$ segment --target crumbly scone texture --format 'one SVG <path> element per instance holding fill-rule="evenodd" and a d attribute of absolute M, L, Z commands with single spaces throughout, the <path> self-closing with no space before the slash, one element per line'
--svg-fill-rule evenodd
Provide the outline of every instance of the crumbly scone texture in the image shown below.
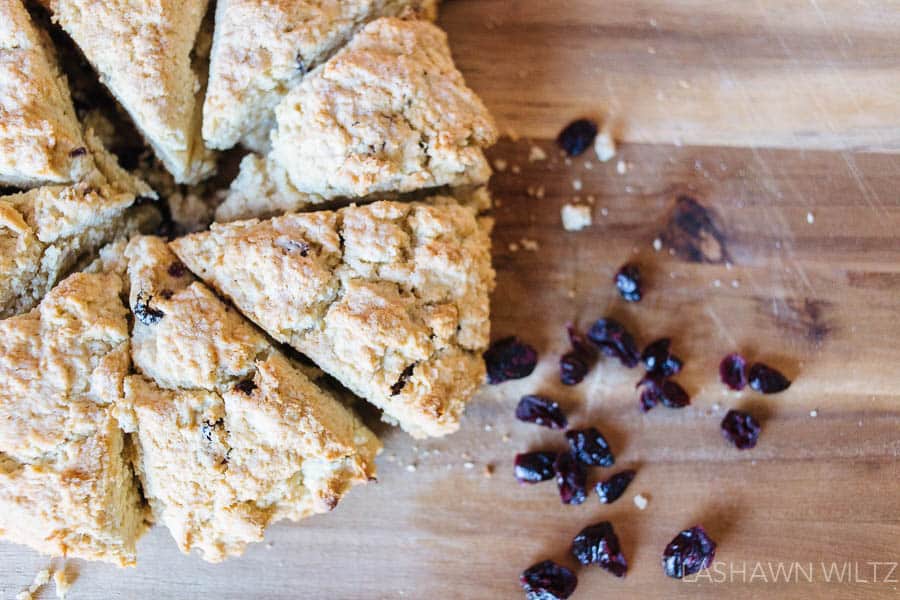
<path fill-rule="evenodd" d="M 0 537 L 29 546 L 43 553 L 111 562 L 123 566 L 135 564 L 135 542 L 145 528 L 146 513 L 128 457 L 128 444 L 116 421 L 113 408 L 122 396 L 124 378 L 130 369 L 127 310 L 120 296 L 123 281 L 114 273 L 76 274 L 63 281 L 30 313 L 0 321 L 0 449 Z"/>
<path fill-rule="evenodd" d="M 268 150 L 268 135 L 274 124 L 274 108 L 287 92 L 298 84 L 306 73 L 322 63 L 349 40 L 362 25 L 378 17 L 399 15 L 407 11 L 433 20 L 437 12 L 437 0 L 220 0 L 216 7 L 216 23 L 208 87 L 203 110 L 203 138 L 211 148 L 228 149 L 239 142 L 257 152 Z"/>
<path fill-rule="evenodd" d="M 98 72 L 102 81 L 126 110 L 155 152 L 179 183 L 195 183 L 209 174 L 215 165 L 204 145 L 200 134 L 202 116 L 200 102 L 203 85 L 192 67 L 191 55 L 208 5 L 208 0 L 48 0 L 53 17 L 72 38 Z"/>
<path fill-rule="evenodd" d="M 324 201 L 324 199 L 300 192 L 290 183 L 285 172 L 267 156 L 251 153 L 242 158 L 238 174 L 232 182 L 224 200 L 215 210 L 215 221 L 226 222 L 250 218 L 266 218 L 289 212 L 294 212 Z"/>
<path fill-rule="evenodd" d="M 212 225 L 210 230 L 175 240 L 170 244 L 186 265 L 229 299 L 274 338 L 297 349 L 355 393 L 373 403 L 415 437 L 438 436 L 455 431 L 466 403 L 484 380 L 484 366 L 480 355 L 489 339 L 489 294 L 495 284 L 490 253 L 489 220 L 479 220 L 474 208 L 461 206 L 450 197 L 435 197 L 428 203 L 379 202 L 332 211 L 290 214 L 265 221 L 252 220 Z"/>
<path fill-rule="evenodd" d="M 283 170 L 267 156 L 252 153 L 245 156 L 241 161 L 238 175 L 232 182 L 222 203 L 215 210 L 215 221 L 222 223 L 253 218 L 263 219 L 291 212 L 306 210 L 324 202 L 324 198 L 300 192 L 291 184 Z M 472 206 L 478 213 L 491 209 L 491 199 L 486 186 L 458 186 L 449 192 L 461 205 Z M 401 195 L 394 193 L 374 194 L 356 201 L 395 200 L 402 199 L 406 200 L 421 199 L 429 195 L 434 195 L 434 190 L 421 190 L 415 193 Z"/>
<path fill-rule="evenodd" d="M 66 183 L 78 180 L 88 161 L 83 153 L 85 144 L 75 113 L 66 80 L 56 62 L 52 45 L 43 32 L 34 25 L 20 0 L 0 0 L 0 184 L 26 188 L 48 183 Z"/>
<path fill-rule="evenodd" d="M 137 463 L 144 491 L 156 518 L 166 525 L 184 553 L 198 548 L 206 561 L 216 562 L 242 553 L 248 543 L 262 540 L 266 525 L 283 518 L 294 520 L 333 509 L 348 488 L 374 478 L 379 442 L 354 414 L 308 379 L 271 345 L 261 332 L 194 278 L 159 237 L 136 237 L 127 248 L 130 301 L 135 320 L 132 336 L 132 357 L 138 374 L 127 378 L 119 418 L 126 430 L 136 432 Z"/>
<path fill-rule="evenodd" d="M 276 128 L 272 133 L 272 159 L 285 170 L 292 185 L 299 191 L 329 199 L 338 197 L 357 198 L 380 192 L 405 192 L 423 188 L 485 183 L 491 173 L 482 149 L 494 143 L 498 130 L 481 100 L 467 86 L 453 62 L 444 32 L 425 20 L 405 20 L 391 17 L 378 19 L 364 26 L 349 43 L 332 58 L 305 77 L 276 107 Z"/>
<path fill-rule="evenodd" d="M 159 221 L 159 212 L 150 204 L 135 204 L 138 197 L 155 198 L 147 184 L 123 171 L 89 130 L 86 138 L 94 153 L 94 166 L 84 182 L 67 186 L 46 186 L 15 194 L 0 197 L 0 317 L 9 317 L 29 310 L 66 275 L 92 261 L 101 247 L 118 237 L 154 227 Z"/>

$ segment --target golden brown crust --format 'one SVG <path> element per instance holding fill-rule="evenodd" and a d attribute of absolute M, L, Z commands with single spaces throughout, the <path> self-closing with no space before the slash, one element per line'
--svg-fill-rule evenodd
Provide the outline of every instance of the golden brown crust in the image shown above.
<path fill-rule="evenodd" d="M 431 187 L 485 183 L 491 173 L 482 150 L 496 140 L 498 130 L 483 103 L 467 86 L 453 63 L 445 33 L 427 21 L 382 18 L 365 25 L 345 48 L 302 80 L 276 108 L 277 129 L 273 130 L 271 159 L 285 171 L 290 182 L 298 191 L 327 199 L 338 197 L 357 198 L 380 192 L 404 192 Z"/>
<path fill-rule="evenodd" d="M 125 455 L 125 440 L 114 416 L 114 406 L 122 395 L 122 382 L 129 369 L 126 310 L 120 296 L 122 283 L 117 274 L 75 274 L 61 283 L 32 312 L 0 322 L 0 426 L 0 536 L 47 553 L 107 561 L 124 566 L 135 564 L 135 541 L 145 529 L 145 513 L 130 464 Z"/>
<path fill-rule="evenodd" d="M 248 543 L 261 540 L 267 524 L 285 518 L 294 520 L 333 509 L 347 489 L 375 477 L 374 457 L 381 448 L 376 438 L 350 411 L 320 389 L 273 348 L 262 333 L 193 278 L 160 238 L 135 237 L 126 251 L 135 324 L 132 336 L 134 364 L 139 374 L 128 378 L 119 417 L 127 430 L 136 432 L 141 480 L 155 516 L 167 526 L 184 553 L 197 547 L 205 560 L 216 562 L 242 553 Z"/>
<path fill-rule="evenodd" d="M 48 183 L 65 183 L 78 180 L 89 160 L 78 151 L 86 146 L 77 121 L 65 77 L 57 66 L 50 43 L 34 25 L 20 0 L 0 0 L 0 184 L 27 187 Z"/>
<path fill-rule="evenodd" d="M 488 229 L 480 223 L 473 208 L 460 206 L 452 198 L 433 198 L 430 204 L 385 202 L 333 211 L 286 215 L 265 221 L 252 220 L 213 226 L 210 231 L 175 240 L 171 245 L 182 260 L 276 339 L 290 344 L 359 395 L 371 401 L 415 436 L 442 435 L 456 430 L 464 405 L 484 379 L 484 368 L 480 355 L 489 338 L 489 293 L 494 284 Z"/>
<path fill-rule="evenodd" d="M 431 0 L 219 0 L 216 7 L 216 23 L 208 88 L 204 104 L 203 137 L 212 148 L 227 149 L 242 141 L 244 146 L 263 152 L 268 146 L 268 135 L 274 124 L 274 108 L 287 92 L 298 84 L 307 72 L 318 66 L 348 41 L 362 25 L 378 17 L 399 15 L 409 9 L 432 19 L 436 16 L 436 1 Z"/>
<path fill-rule="evenodd" d="M 101 80 L 124 107 L 163 163 L 179 183 L 195 183 L 209 174 L 215 166 L 203 144 L 200 134 L 201 110 L 197 100 L 202 92 L 201 81 L 192 69 L 191 54 L 207 8 L 208 0 L 49 0 L 53 17 L 72 38 L 99 73 Z"/>

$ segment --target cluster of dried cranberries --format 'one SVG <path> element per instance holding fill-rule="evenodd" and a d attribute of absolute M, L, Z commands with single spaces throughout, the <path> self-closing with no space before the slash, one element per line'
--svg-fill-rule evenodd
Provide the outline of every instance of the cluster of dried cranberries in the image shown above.
<path fill-rule="evenodd" d="M 607 440 L 595 427 L 576 430 L 568 430 L 565 435 L 570 449 L 560 453 L 541 451 L 519 454 L 515 457 L 514 472 L 516 479 L 522 483 L 535 483 L 548 480 L 555 476 L 559 489 L 561 499 L 564 504 L 580 504 L 585 501 L 587 489 L 587 467 L 595 466 L 610 467 L 615 461 L 613 453 Z M 522 397 L 516 408 L 515 415 L 518 420 L 554 429 L 567 429 L 568 420 L 557 403 L 543 396 L 528 395 Z"/>
<path fill-rule="evenodd" d="M 616 319 L 598 319 L 584 335 L 570 325 L 567 332 L 571 347 L 559 360 L 560 380 L 564 385 L 576 385 L 584 380 L 600 354 L 617 359 L 628 369 L 642 364 L 646 372 L 638 383 L 641 410 L 645 412 L 660 404 L 669 408 L 681 408 L 690 404 L 690 395 L 672 378 L 682 370 L 683 361 L 671 351 L 672 340 L 666 337 L 655 340 L 639 352 L 634 337 Z M 562 503 L 581 504 L 586 500 L 587 478 L 586 466 L 612 467 L 615 461 L 608 442 L 594 427 L 566 432 L 569 450 L 564 452 L 539 451 L 517 454 L 513 471 L 518 482 L 531 484 L 556 478 Z M 670 577 L 681 578 L 709 567 L 715 558 L 716 545 L 701 525 L 680 532 L 666 547 L 662 555 L 663 571 Z M 619 578 L 627 573 L 627 564 L 611 522 L 604 521 L 585 528 L 572 539 L 571 552 L 581 565 L 596 564 Z M 738 391 L 748 386 L 757 392 L 771 394 L 786 390 L 792 382 L 780 372 L 762 363 L 749 364 L 740 354 L 731 353 L 722 360 L 719 368 L 721 381 L 730 389 Z M 568 599 L 578 584 L 574 571 L 547 559 L 522 572 L 520 580 L 529 600 Z M 485 353 L 490 384 L 530 374 L 536 361 L 535 350 L 513 338 L 499 341 Z M 518 420 L 565 431 L 569 421 L 556 402 L 542 396 L 530 395 L 522 398 L 516 410 Z M 751 414 L 730 409 L 721 422 L 722 435 L 740 450 L 756 446 L 761 427 Z M 597 134 L 596 122 L 580 118 L 567 126 L 558 136 L 557 143 L 570 156 L 578 156 L 592 144 Z M 628 263 L 620 268 L 613 279 L 619 293 L 626 302 L 639 302 L 643 296 L 641 273 L 636 264 Z M 595 489 L 601 503 L 611 503 L 620 498 L 637 473 L 628 468 L 597 483 Z"/>

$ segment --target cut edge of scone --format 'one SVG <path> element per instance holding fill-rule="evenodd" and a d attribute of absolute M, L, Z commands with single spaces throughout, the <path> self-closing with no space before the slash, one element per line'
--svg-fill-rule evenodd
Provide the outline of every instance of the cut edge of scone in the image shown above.
<path fill-rule="evenodd" d="M 215 29 L 211 58 L 209 83 L 203 107 L 203 138 L 210 148 L 225 150 L 239 143 L 260 153 L 268 149 L 268 134 L 274 125 L 274 109 L 283 96 L 301 81 L 305 74 L 324 62 L 348 41 L 366 23 L 379 17 L 413 13 L 432 20 L 437 16 L 437 0 L 377 0 L 373 2 L 343 2 L 317 6 L 307 1 L 221 0 L 216 4 Z"/>
<path fill-rule="evenodd" d="M 114 2 L 103 3 L 90 0 L 48 0 L 53 18 L 70 36 L 99 74 L 100 79 L 131 117 L 136 127 L 178 183 L 196 183 L 210 175 L 215 169 L 214 157 L 204 146 L 201 134 L 203 82 L 194 69 L 192 56 L 209 0 L 167 0 L 126 7 Z"/>
<path fill-rule="evenodd" d="M 89 129 L 84 136 L 93 158 L 91 169 L 82 182 L 70 185 L 50 185 L 0 197 L 0 317 L 7 317 L 29 310 L 65 276 L 85 266 L 95 259 L 100 248 L 118 237 L 152 229 L 160 223 L 160 213 L 148 200 L 156 199 L 156 194 L 145 182 L 123 170 Z"/>
<path fill-rule="evenodd" d="M 266 526 L 280 519 L 296 520 L 335 509 L 344 492 L 375 477 L 375 459 L 381 443 L 352 412 L 314 384 L 271 344 L 264 334 L 192 276 L 161 238 L 141 236 L 132 239 L 127 248 L 130 305 L 135 316 L 131 350 L 136 372 L 125 382 L 125 399 L 120 408 L 120 422 L 136 435 L 137 463 L 146 496 L 157 519 L 167 526 L 183 553 L 198 549 L 206 561 L 217 562 L 242 553 L 249 543 L 262 540 Z"/>
<path fill-rule="evenodd" d="M 121 296 L 122 282 L 118 273 L 77 273 L 64 280 L 30 312 L 0 322 L 0 377 L 5 382 L 0 392 L 0 536 L 49 555 L 98 560 L 129 567 L 136 563 L 136 541 L 148 527 L 148 513 L 139 492 L 137 478 L 131 466 L 129 441 L 120 429 L 114 412 L 130 365 L 127 311 Z"/>
<path fill-rule="evenodd" d="M 402 194 L 394 193 L 375 193 L 360 199 L 336 198 L 327 201 L 321 197 L 300 192 L 288 180 L 285 172 L 267 156 L 251 153 L 242 158 L 238 174 L 232 182 L 222 203 L 215 210 L 215 221 L 221 223 L 257 218 L 265 219 L 292 212 L 338 208 L 352 203 L 361 204 L 382 200 L 414 201 L 427 199 L 432 196 L 453 196 L 461 205 L 472 206 L 479 213 L 489 211 L 493 206 L 486 186 L 482 184 L 422 189 Z"/>
<path fill-rule="evenodd" d="M 285 172 L 288 180 L 298 191 L 327 199 L 364 197 L 374 193 L 405 192 L 427 188 L 485 183 L 492 173 L 482 150 L 495 142 L 498 135 L 496 125 L 480 98 L 466 85 L 451 56 L 445 33 L 428 21 L 386 17 L 369 22 L 333 58 L 310 73 L 276 107 L 276 127 L 271 134 L 272 150 L 268 156 Z"/>
<path fill-rule="evenodd" d="M 490 255 L 490 219 L 479 219 L 473 207 L 462 207 L 451 197 L 434 197 L 430 203 L 379 202 L 332 211 L 290 214 L 263 221 L 255 219 L 211 226 L 211 230 L 176 239 L 170 244 L 181 261 L 275 339 L 297 349 L 355 393 L 383 410 L 385 415 L 415 437 L 443 436 L 456 430 L 465 405 L 485 379 L 481 354 L 489 338 L 489 294 L 495 284 Z"/>
<path fill-rule="evenodd" d="M 0 184 L 28 188 L 44 184 L 60 184 L 78 181 L 90 165 L 85 154 L 85 144 L 75 113 L 66 78 L 58 65 L 52 43 L 46 33 L 35 25 L 20 0 L 4 0 L 0 5 Z"/>

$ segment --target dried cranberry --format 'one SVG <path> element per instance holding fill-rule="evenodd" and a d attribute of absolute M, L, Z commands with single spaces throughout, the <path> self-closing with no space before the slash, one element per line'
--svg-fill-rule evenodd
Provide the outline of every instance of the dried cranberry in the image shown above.
<path fill-rule="evenodd" d="M 647 372 L 650 373 L 657 373 L 665 377 L 667 377 L 677 374 L 682 369 L 682 361 L 670 352 L 671 341 L 670 338 L 662 338 L 653 342 L 646 347 L 641 355 L 641 359 Z"/>
<path fill-rule="evenodd" d="M 150 302 L 153 296 L 142 291 L 138 293 L 133 309 L 134 314 L 144 325 L 153 325 L 157 323 L 165 316 L 162 310 L 150 307 Z"/>
<path fill-rule="evenodd" d="M 722 433 L 726 440 L 730 441 L 739 449 L 747 449 L 755 447 L 761 429 L 759 423 L 749 414 L 745 412 L 736 410 L 729 410 L 722 421 L 721 424 Z"/>
<path fill-rule="evenodd" d="M 596 347 L 582 334 L 576 330 L 573 326 L 569 325 L 567 329 L 569 338 L 573 348 L 560 358 L 560 380 L 565 385 L 576 385 L 584 379 L 597 357 L 598 352 Z"/>
<path fill-rule="evenodd" d="M 514 335 L 494 342 L 483 355 L 487 369 L 487 379 L 489 384 L 498 384 L 513 379 L 525 378 L 532 373 L 537 363 L 537 353 L 533 347 L 520 341 Z"/>
<path fill-rule="evenodd" d="M 634 368 L 638 363 L 640 358 L 634 338 L 630 335 L 620 323 L 612 319 L 600 319 L 594 323 L 587 333 L 588 339 L 598 346 L 605 355 L 616 357 L 628 368 Z"/>
<path fill-rule="evenodd" d="M 169 266 L 167 270 L 168 274 L 173 277 L 178 278 L 182 277 L 186 272 L 186 267 L 182 262 L 178 261 L 173 261 Z"/>
<path fill-rule="evenodd" d="M 568 431 L 566 435 L 572 454 L 582 463 L 587 465 L 608 467 L 614 465 L 614 457 L 606 438 L 594 427 L 585 429 Z"/>
<path fill-rule="evenodd" d="M 575 351 L 571 351 L 560 357 L 560 381 L 565 385 L 576 385 L 582 381 L 589 371 L 589 366 L 581 354 Z"/>
<path fill-rule="evenodd" d="M 570 324 L 567 328 L 568 335 L 573 351 L 579 354 L 587 363 L 597 359 L 597 348 L 581 333 Z"/>
<path fill-rule="evenodd" d="M 240 392 L 246 395 L 250 395 L 258 387 L 252 379 L 246 379 L 239 382 L 235 385 L 235 390 Z"/>
<path fill-rule="evenodd" d="M 597 124 L 593 121 L 589 119 L 579 119 L 572 122 L 559 133 L 557 139 L 557 144 L 565 151 L 568 156 L 574 157 L 581 154 L 594 143 L 598 130 Z"/>
<path fill-rule="evenodd" d="M 637 387 L 642 388 L 640 403 L 643 412 L 647 412 L 659 403 L 669 408 L 681 408 L 690 404 L 690 397 L 687 393 L 678 383 L 664 378 L 657 374 L 649 373 L 638 382 Z"/>
<path fill-rule="evenodd" d="M 521 483 L 536 483 L 548 480 L 554 477 L 555 473 L 554 466 L 557 456 L 555 452 L 547 452 L 539 451 L 537 452 L 521 453 L 516 455 L 514 465 L 514 470 L 515 478 Z"/>
<path fill-rule="evenodd" d="M 587 474 L 583 467 L 571 452 L 560 453 L 555 462 L 554 467 L 560 498 L 564 504 L 582 504 L 586 498 L 586 488 Z"/>
<path fill-rule="evenodd" d="M 582 565 L 596 564 L 618 577 L 623 577 L 627 570 L 627 563 L 622 553 L 619 541 L 610 522 L 604 521 L 594 525 L 586 527 L 574 538 L 571 548 L 571 552 Z"/>
<path fill-rule="evenodd" d="M 749 385 L 754 390 L 766 394 L 774 394 L 785 390 L 789 388 L 791 384 L 790 380 L 777 370 L 761 363 L 754 363 L 749 370 Z"/>
<path fill-rule="evenodd" d="M 399 395 L 405 386 L 408 380 L 413 374 L 416 363 L 414 363 L 409 365 L 402 371 L 397 380 L 391 387 L 391 396 Z"/>
<path fill-rule="evenodd" d="M 669 408 L 681 408 L 690 405 L 690 397 L 684 389 L 677 383 L 671 380 L 667 380 L 662 382 L 661 389 L 660 402 L 665 406 Z"/>
<path fill-rule="evenodd" d="M 567 426 L 567 419 L 557 403 L 545 397 L 534 395 L 526 395 L 521 398 L 516 408 L 515 415 L 518 420 L 554 429 L 565 429 Z"/>
<path fill-rule="evenodd" d="M 641 282 L 641 277 L 639 269 L 634 263 L 628 263 L 621 267 L 615 276 L 615 284 L 622 298 L 629 302 L 636 302 L 640 301 L 642 297 Z"/>
<path fill-rule="evenodd" d="M 723 383 L 732 390 L 739 391 L 746 387 L 748 380 L 746 360 L 739 353 L 731 353 L 723 358 L 719 367 L 720 378 Z"/>
<path fill-rule="evenodd" d="M 709 538 L 703 527 L 698 525 L 680 532 L 666 547 L 662 557 L 662 563 L 665 574 L 674 578 L 681 578 L 698 572 L 702 569 L 710 566 L 715 558 L 716 543 Z"/>
<path fill-rule="evenodd" d="M 613 502 L 620 498 L 636 475 L 636 471 L 628 469 L 620 472 L 613 475 L 606 480 L 597 483 L 595 489 L 601 503 L 608 504 Z"/>
<path fill-rule="evenodd" d="M 546 560 L 527 568 L 520 576 L 520 582 L 526 594 L 527 600 L 564 600 L 570 597 L 577 586 L 577 577 L 571 570 L 552 561 Z"/>
<path fill-rule="evenodd" d="M 642 412 L 647 412 L 656 406 L 660 401 L 660 392 L 658 386 L 654 384 L 655 385 L 647 385 L 642 389 L 640 397 L 640 406 Z"/>

